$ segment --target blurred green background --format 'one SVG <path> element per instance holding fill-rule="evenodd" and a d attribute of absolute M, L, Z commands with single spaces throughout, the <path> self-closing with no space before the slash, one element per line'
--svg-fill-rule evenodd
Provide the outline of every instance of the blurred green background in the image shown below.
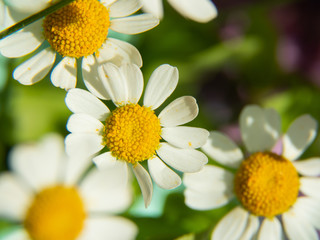
<path fill-rule="evenodd" d="M 180 76 L 178 87 L 165 103 L 163 107 L 175 98 L 185 95 L 192 95 L 197 99 L 200 109 L 199 116 L 188 125 L 223 131 L 239 143 L 238 117 L 241 110 L 246 104 L 255 104 L 276 109 L 281 114 L 283 131 L 287 129 L 288 125 L 299 115 L 307 113 L 320 120 L 320 35 L 320 27 L 319 2 L 315 0 L 294 1 L 288 0 L 272 1 L 242 0 L 215 0 L 219 13 L 217 18 L 205 25 L 185 19 L 164 1 L 164 17 L 159 26 L 152 30 L 137 36 L 123 36 L 140 50 L 144 63 L 142 69 L 146 82 L 157 65 L 167 63 L 178 67 Z M 12 70 L 25 59 L 6 59 L 0 56 L 0 166 L 1 171 L 7 170 L 7 156 L 13 145 L 28 141 L 38 141 L 45 133 L 58 132 L 65 136 L 68 132 L 65 127 L 68 118 L 71 113 L 64 104 L 65 91 L 54 87 L 48 77 L 33 86 L 23 86 L 12 78 Z M 184 239 L 206 239 L 217 222 L 235 203 L 231 203 L 220 209 L 208 211 L 195 211 L 184 205 L 183 186 L 171 191 L 166 191 L 156 187 L 151 206 L 146 210 L 143 205 L 139 190 L 136 183 L 136 197 L 131 209 L 122 214 L 134 221 L 139 227 L 138 239 L 173 239 L 192 232 Z M 318 137 L 302 158 L 318 156 L 320 143 Z M 15 224 L 7 222 L 3 219 L 0 223 L 0 234 L 10 230 Z M 78 87 L 84 88 L 83 81 L 78 81 Z"/>

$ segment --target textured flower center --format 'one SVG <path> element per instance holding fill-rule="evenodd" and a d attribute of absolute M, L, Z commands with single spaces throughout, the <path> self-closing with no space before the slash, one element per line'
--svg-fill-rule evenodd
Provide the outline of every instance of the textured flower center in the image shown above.
<path fill-rule="evenodd" d="M 97 51 L 101 47 L 107 36 L 110 23 L 108 11 L 98 0 L 77 0 L 45 17 L 43 24 L 45 38 L 46 38 L 54 50 L 63 56 L 73 57 L 77 58 L 90 55 Z"/>
<path fill-rule="evenodd" d="M 295 168 L 291 162 L 281 156 L 267 152 L 265 153 L 257 152 L 242 162 L 241 166 L 235 176 L 235 192 L 239 200 L 246 209 L 255 215 L 259 216 L 272 217 L 288 210 L 295 202 L 297 198 L 300 184 L 298 174 Z"/>
<path fill-rule="evenodd" d="M 124 160 L 133 164 L 137 162 L 146 160 L 153 156 L 160 143 L 161 128 L 159 119 L 150 108 L 143 107 L 136 104 L 129 104 L 117 108 L 112 113 L 112 115 L 107 118 L 105 125 L 105 131 L 104 140 L 106 145 L 110 150 L 113 156 L 114 156 L 118 159 Z"/>
<path fill-rule="evenodd" d="M 83 228 L 84 221 L 86 216 L 84 209 L 83 203 L 76 189 L 62 186 L 53 186 L 55 187 L 46 188 L 36 195 L 32 203 L 27 212 L 24 225 L 32 240 L 75 240 Z"/>

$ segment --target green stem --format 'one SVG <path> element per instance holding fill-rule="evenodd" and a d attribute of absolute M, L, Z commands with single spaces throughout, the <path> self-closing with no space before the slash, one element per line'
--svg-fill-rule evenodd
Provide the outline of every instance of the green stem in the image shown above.
<path fill-rule="evenodd" d="M 57 3 L 33 15 L 25 19 L 6 29 L 0 32 L 0 40 L 17 31 L 42 18 L 52 13 L 61 8 L 74 1 L 76 0 L 62 0 Z"/>

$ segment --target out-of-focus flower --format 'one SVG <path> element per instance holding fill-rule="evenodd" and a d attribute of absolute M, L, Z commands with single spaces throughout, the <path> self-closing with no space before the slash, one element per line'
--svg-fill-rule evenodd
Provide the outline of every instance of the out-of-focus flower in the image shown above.
<path fill-rule="evenodd" d="M 67 153 L 71 155 L 92 155 L 106 147 L 109 151 L 103 153 L 93 158 L 94 163 L 100 168 L 118 167 L 123 170 L 123 178 L 127 176 L 128 166 L 131 166 L 141 188 L 146 207 L 150 204 L 153 188 L 149 173 L 140 163 L 147 160 L 149 170 L 153 180 L 162 188 L 167 189 L 175 188 L 181 184 L 181 179 L 168 165 L 182 172 L 198 172 L 207 162 L 207 157 L 195 148 L 201 147 L 207 140 L 209 133 L 206 129 L 192 127 L 180 126 L 193 120 L 198 115 L 198 107 L 195 99 L 190 96 L 181 97 L 168 104 L 157 117 L 154 112 L 173 92 L 178 82 L 178 69 L 167 64 L 159 66 L 153 73 L 146 87 L 142 107 L 138 103 L 143 90 L 143 78 L 140 68 L 133 64 L 124 65 L 119 68 L 113 64 L 108 63 L 98 67 L 99 74 L 103 87 L 117 107 L 112 112 L 97 98 L 89 92 L 81 89 L 72 89 L 67 92 L 66 103 L 69 109 L 75 113 L 68 119 L 67 128 L 71 133 L 65 139 Z M 159 142 L 162 138 L 167 142 Z"/>
<path fill-rule="evenodd" d="M 217 16 L 217 10 L 214 4 L 211 0 L 167 0 L 180 14 L 186 18 L 199 22 L 204 23 L 209 21 L 213 19 Z M 162 0 L 140 0 L 143 5 L 142 9 L 146 12 L 151 13 L 160 19 L 164 18 L 163 17 L 163 5 Z"/>
<path fill-rule="evenodd" d="M 100 171 L 94 168 L 86 172 L 91 162 L 88 158 L 68 158 L 65 154 L 62 136 L 52 134 L 45 137 L 39 143 L 18 145 L 12 150 L 9 163 L 13 172 L 1 173 L 0 178 L 0 216 L 21 223 L 20 227 L 0 239 L 39 240 L 70 240 L 75 239 L 80 240 L 131 239 L 135 239 L 137 232 L 137 226 L 128 219 L 114 215 L 127 209 L 132 200 L 132 191 L 119 175 L 119 171 Z"/>
<path fill-rule="evenodd" d="M 92 77 L 95 72 L 96 65 L 102 63 L 111 61 L 119 65 L 123 62 L 132 62 L 142 67 L 142 60 L 139 51 L 131 44 L 112 38 L 107 37 L 109 29 L 122 33 L 129 34 L 137 34 L 148 30 L 158 25 L 159 20 L 150 14 L 144 14 L 129 16 L 141 8 L 141 5 L 138 0 L 122 0 L 104 1 L 100 2 L 97 0 L 77 0 L 62 8 L 18 32 L 11 35 L 0 41 L 0 51 L 2 55 L 12 58 L 20 57 L 28 54 L 39 48 L 45 41 L 49 43 L 50 47 L 45 48 L 23 63 L 14 70 L 13 77 L 21 83 L 27 85 L 33 84 L 44 78 L 49 72 L 53 66 L 56 58 L 56 53 L 59 53 L 63 58 L 54 68 L 51 74 L 51 80 L 54 85 L 67 90 L 76 86 L 77 78 L 77 68 L 76 59 L 83 57 L 82 65 L 84 81 L 86 82 L 88 77 Z M 40 1 L 33 0 L 28 2 L 29 6 L 33 6 L 33 3 Z"/>
<path fill-rule="evenodd" d="M 192 174 L 185 174 L 183 179 L 186 186 L 185 195 L 185 202 L 190 208 L 202 210 L 217 208 L 226 204 L 235 197 L 240 203 L 218 223 L 211 235 L 211 239 L 251 239 L 257 237 L 261 239 L 282 239 L 283 229 L 289 239 L 318 239 L 316 229 L 320 229 L 320 197 L 319 193 L 320 181 L 320 158 L 313 158 L 300 161 L 296 161 L 315 138 L 317 129 L 317 122 L 308 115 L 303 115 L 294 121 L 282 138 L 283 149 L 281 154 L 275 154 L 272 150 L 280 138 L 281 121 L 277 112 L 272 109 L 264 109 L 254 105 L 245 107 L 240 116 L 240 126 L 243 141 L 250 155 L 246 158 L 236 144 L 223 134 L 214 131 L 210 133 L 209 140 L 202 148 L 207 154 L 221 164 L 235 170 L 231 171 L 208 164 L 202 171 Z M 263 219 L 260 227 L 259 217 Z"/>
<path fill-rule="evenodd" d="M 5 13 L 6 8 L 5 10 L 5 6 L 2 0 L 0 0 L 0 28 L 1 30 L 4 23 Z"/>
<path fill-rule="evenodd" d="M 318 27 L 320 20 L 318 12 L 320 5 L 319 1 L 315 0 L 311 0 L 307 1 L 297 1 L 290 3 L 288 3 L 276 9 L 272 14 L 273 20 L 279 32 L 279 39 L 277 49 L 277 56 L 279 64 L 286 72 L 301 73 L 318 86 L 320 86 L 320 48 L 319 44 L 320 38 L 320 31 Z"/>

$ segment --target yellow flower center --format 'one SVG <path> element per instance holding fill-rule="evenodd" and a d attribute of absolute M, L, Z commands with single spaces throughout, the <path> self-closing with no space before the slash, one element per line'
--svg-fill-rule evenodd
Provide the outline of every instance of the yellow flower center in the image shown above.
<path fill-rule="evenodd" d="M 281 156 L 268 152 L 263 153 L 257 152 L 243 161 L 235 176 L 234 182 L 235 184 L 235 192 L 239 200 L 246 209 L 255 215 L 259 216 L 270 217 L 280 214 L 288 210 L 295 202 L 297 198 L 300 184 L 298 174 L 295 168 L 291 162 Z"/>
<path fill-rule="evenodd" d="M 77 0 L 45 17 L 43 24 L 45 38 L 46 38 L 54 50 L 63 56 L 73 57 L 77 58 L 90 55 L 97 51 L 101 47 L 107 36 L 110 23 L 109 14 L 107 8 L 102 5 L 98 0 Z"/>
<path fill-rule="evenodd" d="M 161 137 L 160 138 L 161 131 L 160 120 L 154 113 L 154 111 L 149 108 L 144 107 L 137 104 L 129 104 L 116 108 L 106 120 L 104 132 L 105 132 L 104 138 L 105 144 L 110 150 L 113 156 L 114 156 L 118 159 L 124 160 L 135 165 L 136 162 L 143 161 L 152 157 L 159 145 Z"/>
<path fill-rule="evenodd" d="M 25 228 L 33 240 L 75 240 L 83 228 L 83 226 L 86 215 L 82 201 L 76 189 L 71 187 L 58 186 L 47 188 L 38 193 L 35 197 L 27 212 L 24 224 Z"/>

